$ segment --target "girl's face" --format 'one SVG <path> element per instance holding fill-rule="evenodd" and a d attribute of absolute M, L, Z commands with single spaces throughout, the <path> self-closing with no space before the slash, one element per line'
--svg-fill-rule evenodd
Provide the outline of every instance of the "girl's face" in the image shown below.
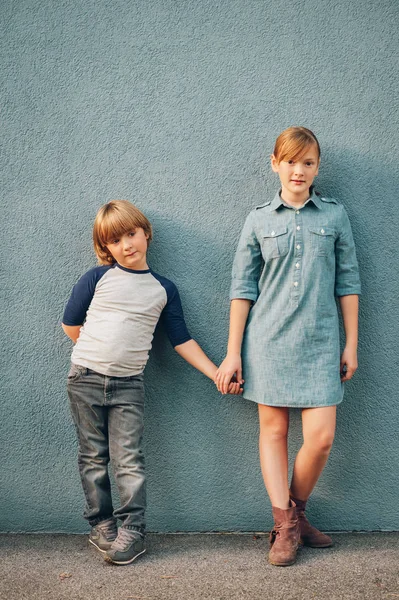
<path fill-rule="evenodd" d="M 278 173 L 282 188 L 282 198 L 287 200 L 297 202 L 306 200 L 309 196 L 309 189 L 318 173 L 319 163 L 319 157 L 316 144 L 311 144 L 306 148 L 301 156 L 295 160 L 288 159 L 278 162 L 274 155 L 271 156 L 271 165 L 274 172 Z"/>

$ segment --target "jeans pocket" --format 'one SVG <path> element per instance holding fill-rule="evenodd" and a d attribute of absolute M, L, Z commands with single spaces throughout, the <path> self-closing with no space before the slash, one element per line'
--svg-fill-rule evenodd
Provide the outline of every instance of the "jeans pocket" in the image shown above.
<path fill-rule="evenodd" d="M 331 255 L 334 251 L 335 240 L 336 234 L 334 229 L 327 227 L 320 226 L 316 227 L 310 227 L 309 229 L 311 236 L 311 245 L 313 252 L 314 256 L 327 256 Z"/>
<path fill-rule="evenodd" d="M 68 382 L 72 382 L 75 381 L 80 377 L 85 374 L 87 370 L 86 367 L 85 367 L 72 363 L 67 378 Z"/>
<path fill-rule="evenodd" d="M 279 258 L 287 255 L 289 249 L 288 240 L 288 231 L 287 227 L 279 227 L 281 228 L 271 229 L 263 232 L 262 247 L 262 255 L 265 261 L 270 259 Z"/>

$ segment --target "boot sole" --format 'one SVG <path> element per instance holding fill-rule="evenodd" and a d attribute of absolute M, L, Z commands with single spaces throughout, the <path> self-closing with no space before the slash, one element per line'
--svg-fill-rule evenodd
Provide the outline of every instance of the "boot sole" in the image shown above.
<path fill-rule="evenodd" d="M 290 562 L 286 562 L 282 563 L 271 561 L 273 560 L 268 559 L 269 563 L 274 566 L 284 567 L 288 566 L 292 566 L 296 561 L 296 559 Z"/>
<path fill-rule="evenodd" d="M 114 560 L 108 556 L 106 555 L 104 558 L 106 562 L 117 565 L 125 565 L 130 564 L 140 556 L 146 552 L 145 548 L 144 550 L 137 554 L 131 559 L 126 561 L 118 561 Z"/>
<path fill-rule="evenodd" d="M 314 548 L 320 548 L 318 549 L 328 548 L 333 546 L 333 542 L 327 544 L 321 545 L 316 545 L 302 542 L 302 545 L 307 547 Z"/>

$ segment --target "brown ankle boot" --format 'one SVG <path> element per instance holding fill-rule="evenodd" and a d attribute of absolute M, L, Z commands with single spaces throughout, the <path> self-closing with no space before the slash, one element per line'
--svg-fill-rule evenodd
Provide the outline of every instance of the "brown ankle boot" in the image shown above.
<path fill-rule="evenodd" d="M 303 545 L 315 548 L 326 548 L 333 545 L 332 539 L 327 535 L 321 532 L 310 524 L 305 515 L 306 501 L 301 500 L 291 497 L 291 500 L 295 503 L 297 516 L 299 525 L 300 537 L 300 541 Z"/>
<path fill-rule="evenodd" d="M 276 507 L 272 507 L 274 522 L 274 527 L 270 534 L 270 542 L 271 548 L 269 554 L 269 562 L 274 565 L 279 566 L 288 566 L 294 564 L 296 560 L 296 555 L 299 542 L 299 530 L 298 519 L 296 515 L 296 508 L 295 503 L 291 501 L 291 507 L 288 509 L 281 509 Z"/>

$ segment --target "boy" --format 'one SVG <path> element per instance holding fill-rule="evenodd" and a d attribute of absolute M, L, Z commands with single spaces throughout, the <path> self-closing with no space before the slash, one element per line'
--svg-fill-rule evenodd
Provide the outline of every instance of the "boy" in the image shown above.
<path fill-rule="evenodd" d="M 68 377 L 68 396 L 79 443 L 78 464 L 86 501 L 84 516 L 92 526 L 89 540 L 104 556 L 107 561 L 116 564 L 129 564 L 144 552 L 146 494 L 144 462 L 142 447 L 144 400 L 143 371 L 147 361 L 155 327 L 161 317 L 168 336 L 176 351 L 189 363 L 213 380 L 217 369 L 187 332 L 178 291 L 174 284 L 153 272 L 147 265 L 147 247 L 152 238 L 152 228 L 146 217 L 127 200 L 110 201 L 98 211 L 94 224 L 93 235 L 94 248 L 101 266 L 92 269 L 82 277 L 74 287 L 63 316 L 63 329 L 75 344 L 71 357 L 72 365 Z M 111 460 L 120 498 L 120 508 L 113 510 L 108 472 L 109 460 Z M 240 393 L 240 383 L 231 382 L 228 391 L 233 394 Z M 117 517 L 123 522 L 117 530 Z"/>

